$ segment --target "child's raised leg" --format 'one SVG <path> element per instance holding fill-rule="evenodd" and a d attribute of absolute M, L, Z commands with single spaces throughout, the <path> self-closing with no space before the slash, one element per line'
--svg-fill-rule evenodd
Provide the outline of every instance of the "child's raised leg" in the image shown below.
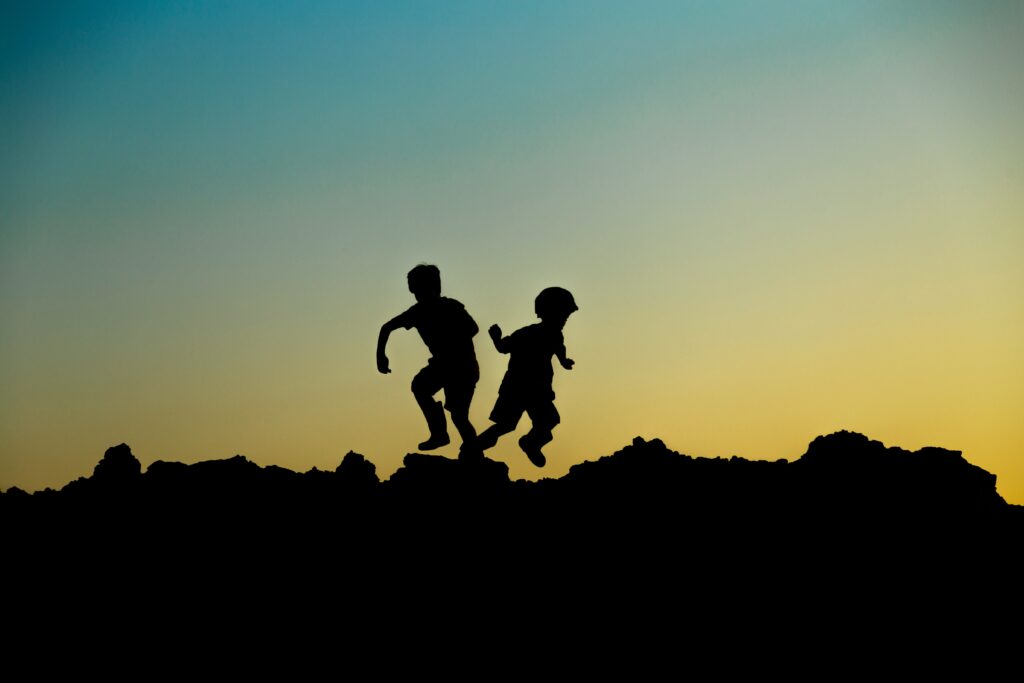
<path fill-rule="evenodd" d="M 552 402 L 546 401 L 526 409 L 532 423 L 530 431 L 519 440 L 520 447 L 535 466 L 542 467 L 546 464 L 546 459 L 541 450 L 543 446 L 553 440 L 552 430 L 560 421 L 560 417 Z"/>
<path fill-rule="evenodd" d="M 543 446 L 551 441 L 553 437 L 550 431 L 545 432 L 532 429 L 529 433 L 520 438 L 519 443 L 520 447 L 532 463 L 538 467 L 543 467 L 546 463 L 546 459 L 541 450 Z"/>
<path fill-rule="evenodd" d="M 500 437 L 515 430 L 516 425 L 507 423 L 494 423 L 476 438 L 476 446 L 481 452 L 495 446 Z"/>

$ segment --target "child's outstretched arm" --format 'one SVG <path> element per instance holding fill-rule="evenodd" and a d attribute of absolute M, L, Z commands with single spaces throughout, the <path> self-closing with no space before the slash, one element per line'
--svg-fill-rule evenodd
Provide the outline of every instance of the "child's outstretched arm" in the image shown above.
<path fill-rule="evenodd" d="M 488 330 L 489 336 L 490 336 L 495 347 L 498 352 L 504 354 L 509 352 L 508 343 L 508 338 L 502 336 L 501 328 L 497 324 L 493 324 Z"/>
<path fill-rule="evenodd" d="M 574 365 L 574 360 L 567 358 L 565 345 L 561 345 L 556 350 L 555 355 L 562 367 L 567 370 L 571 370 Z"/>
<path fill-rule="evenodd" d="M 386 346 L 391 332 L 403 326 L 399 321 L 401 316 L 399 316 L 390 320 L 382 326 L 379 334 L 377 346 L 376 357 L 378 371 L 383 374 L 390 374 L 389 361 L 386 355 Z"/>

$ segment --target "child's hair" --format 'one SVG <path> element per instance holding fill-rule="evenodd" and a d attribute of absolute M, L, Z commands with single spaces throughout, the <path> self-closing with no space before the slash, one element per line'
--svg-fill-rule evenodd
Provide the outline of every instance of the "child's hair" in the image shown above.
<path fill-rule="evenodd" d="M 410 291 L 417 292 L 431 293 L 440 295 L 441 291 L 440 273 L 437 266 L 429 264 L 419 264 L 410 271 L 407 276 Z"/>
<path fill-rule="evenodd" d="M 566 317 L 579 309 L 571 293 L 566 289 L 559 287 L 548 287 L 540 292 L 535 301 L 535 311 L 538 317 L 543 320 L 549 317 Z"/>

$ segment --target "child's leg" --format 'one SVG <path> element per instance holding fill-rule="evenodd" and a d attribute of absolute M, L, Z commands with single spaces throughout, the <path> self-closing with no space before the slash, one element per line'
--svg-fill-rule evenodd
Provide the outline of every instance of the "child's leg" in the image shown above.
<path fill-rule="evenodd" d="M 495 423 L 478 436 L 475 443 L 479 450 L 483 451 L 495 446 L 499 438 L 504 435 L 515 430 L 516 424 L 500 423 Z"/>
<path fill-rule="evenodd" d="M 532 463 L 538 467 L 543 467 L 546 463 L 546 458 L 541 450 L 544 445 L 552 440 L 551 430 L 537 429 L 536 426 L 525 435 L 519 439 L 519 445 L 521 449 L 527 456 Z"/>
<path fill-rule="evenodd" d="M 518 441 L 521 448 L 533 464 L 539 467 L 546 465 L 546 459 L 541 450 L 543 446 L 553 440 L 552 430 L 561 421 L 552 401 L 548 400 L 530 406 L 527 410 L 532 422 L 530 431 Z"/>
<path fill-rule="evenodd" d="M 473 443 L 477 438 L 477 434 L 475 428 L 469 420 L 468 411 L 463 411 L 459 412 L 451 412 L 451 421 L 458 431 L 463 443 Z"/>
<path fill-rule="evenodd" d="M 448 444 L 447 422 L 442 404 L 432 397 L 441 389 L 442 385 L 440 374 L 435 367 L 428 365 L 415 376 L 412 382 L 412 391 L 424 415 L 430 431 L 430 438 L 418 445 L 421 450 L 431 450 Z"/>
<path fill-rule="evenodd" d="M 466 378 L 458 378 L 445 384 L 445 406 L 451 414 L 451 420 L 459 433 L 464 447 L 474 443 L 477 438 L 477 433 L 469 418 L 469 410 L 475 389 L 476 377 L 468 377 Z"/>
<path fill-rule="evenodd" d="M 545 428 L 534 425 L 528 433 L 522 437 L 520 444 L 526 443 L 532 448 L 539 450 L 545 445 L 553 440 L 552 427 Z"/>
<path fill-rule="evenodd" d="M 476 446 L 481 452 L 494 446 L 500 437 L 515 430 L 522 415 L 523 409 L 516 395 L 508 393 L 504 394 L 500 393 L 490 416 L 493 424 L 476 438 Z"/>

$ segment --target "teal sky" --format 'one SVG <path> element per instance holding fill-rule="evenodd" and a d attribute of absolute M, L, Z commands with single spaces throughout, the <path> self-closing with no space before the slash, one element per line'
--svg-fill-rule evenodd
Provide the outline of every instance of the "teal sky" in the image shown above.
<path fill-rule="evenodd" d="M 495 453 L 520 477 L 557 476 L 577 461 L 613 452 L 639 433 L 696 456 L 793 457 L 817 434 L 845 427 L 905 448 L 945 445 L 997 475 L 1003 497 L 1024 505 L 1024 354 L 1024 40 L 1024 5 L 1018 2 L 254 2 L 18 2 L 0 11 L 0 488 L 58 486 L 89 472 L 107 446 L 126 441 L 144 462 L 246 455 L 263 465 L 333 468 L 349 448 L 365 453 L 386 477 L 425 434 L 407 384 L 426 356 L 413 334 L 392 338 L 392 376 L 375 374 L 372 351 L 380 324 L 412 303 L 403 276 L 419 261 L 439 264 L 446 293 L 464 302 L 483 328 L 497 321 L 508 331 L 532 322 L 532 297 L 551 283 L 571 288 L 582 308 L 565 329 L 575 369 L 556 378 L 562 420 L 544 472 L 531 469 L 510 438 Z M 505 362 L 482 336 L 477 343 L 483 374 L 471 416 L 484 427 Z"/>

